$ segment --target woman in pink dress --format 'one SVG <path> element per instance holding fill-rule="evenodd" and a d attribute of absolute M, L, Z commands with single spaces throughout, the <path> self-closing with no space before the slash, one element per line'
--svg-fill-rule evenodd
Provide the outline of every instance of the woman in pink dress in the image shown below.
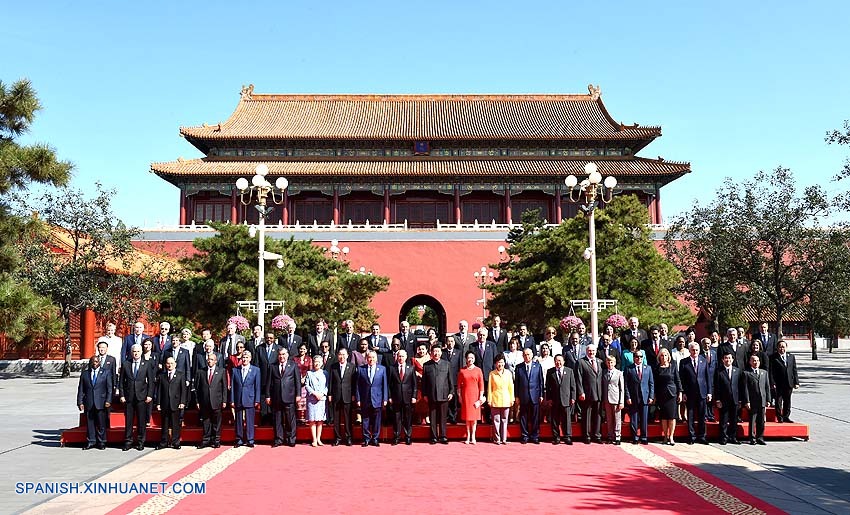
<path fill-rule="evenodd" d="M 461 419 L 466 422 L 466 444 L 476 444 L 475 435 L 478 421 L 481 417 L 481 407 L 485 398 L 483 374 L 481 368 L 475 366 L 475 353 L 469 350 L 466 354 L 466 366 L 459 371 L 457 382 L 457 387 L 461 409 Z"/>

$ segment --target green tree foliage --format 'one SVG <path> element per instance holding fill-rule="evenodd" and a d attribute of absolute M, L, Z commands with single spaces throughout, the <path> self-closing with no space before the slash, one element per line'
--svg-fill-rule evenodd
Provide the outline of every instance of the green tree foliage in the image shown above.
<path fill-rule="evenodd" d="M 847 231 L 843 227 L 826 225 L 832 213 L 832 201 L 820 186 L 811 186 L 798 190 L 793 174 L 787 169 L 779 167 L 771 172 L 760 172 L 750 181 L 735 183 L 728 179 L 714 196 L 715 200 L 707 208 L 698 208 L 679 217 L 673 224 L 675 231 L 670 236 L 672 246 L 681 238 L 694 238 L 686 247 L 692 250 L 676 255 L 678 265 L 685 271 L 685 288 L 691 288 L 697 303 L 706 298 L 715 303 L 702 305 L 720 310 L 719 317 L 740 315 L 742 304 L 753 306 L 764 318 L 776 316 L 778 333 L 782 335 L 782 318 L 792 309 L 809 309 L 806 305 L 811 297 L 821 298 L 829 284 L 849 287 L 839 265 L 846 255 Z M 706 285 L 726 291 L 712 292 Z"/>
<path fill-rule="evenodd" d="M 267 300 L 284 300 L 286 313 L 297 321 L 302 329 L 310 329 L 320 316 L 331 324 L 351 317 L 359 330 L 366 330 L 378 316 L 369 305 L 373 295 L 388 288 L 389 280 L 385 277 L 350 272 L 347 262 L 331 259 L 322 248 L 304 240 L 279 240 L 266 237 L 265 250 L 283 255 L 284 266 L 281 270 L 271 264 L 265 268 L 265 296 Z M 198 275 L 184 279 L 176 289 L 177 294 L 172 299 L 175 313 L 211 327 L 222 327 L 229 316 L 235 314 L 237 300 L 256 300 L 258 275 L 258 247 L 256 238 L 250 238 L 246 225 L 211 224 L 218 232 L 214 237 L 196 239 L 193 244 L 199 253 L 182 261 L 185 267 Z M 270 323 L 272 313 L 265 318 Z"/>
<path fill-rule="evenodd" d="M 41 107 L 35 92 L 28 80 L 20 80 L 8 86 L 0 80 L 0 327 L 7 337 L 24 347 L 38 337 L 51 337 L 61 333 L 61 327 L 56 314 L 56 307 L 46 298 L 35 293 L 27 282 L 19 280 L 15 275 L 22 265 L 23 261 L 15 242 L 21 234 L 31 229 L 31 222 L 11 215 L 10 198 L 33 183 L 64 185 L 69 179 L 72 168 L 71 163 L 58 160 L 53 149 L 43 144 L 23 145 L 15 140 L 28 132 L 37 112 Z"/>
<path fill-rule="evenodd" d="M 589 264 L 581 257 L 588 244 L 588 218 L 580 216 L 565 221 L 556 227 L 545 227 L 535 213 L 524 213 L 522 226 L 509 232 L 509 261 L 492 266 L 499 272 L 497 280 L 486 288 L 493 295 L 487 305 L 491 313 L 498 313 L 512 324 L 526 321 L 530 330 L 539 331 L 548 325 L 554 325 L 570 311 L 570 299 L 589 299 Z M 606 208 L 596 210 L 597 287 L 599 299 L 615 299 L 619 301 L 619 312 L 638 317 L 647 322 L 673 325 L 692 322 L 693 318 L 688 309 L 678 301 L 671 290 L 681 282 L 680 274 L 658 251 L 650 237 L 648 213 L 645 207 L 633 195 L 617 196 Z M 588 312 L 577 312 L 580 317 L 589 322 Z M 604 321 L 605 313 L 600 313 L 600 323 Z"/>
<path fill-rule="evenodd" d="M 69 374 L 71 354 L 70 325 L 71 313 L 86 309 L 118 318 L 128 299 L 140 305 L 148 304 L 153 297 L 168 286 L 156 274 L 155 267 L 147 266 L 142 271 L 135 261 L 138 257 L 131 244 L 131 238 L 139 233 L 137 229 L 127 227 L 112 214 L 110 199 L 115 193 L 96 184 L 96 197 L 89 199 L 83 192 L 67 187 L 45 193 L 37 201 L 25 201 L 26 208 L 38 212 L 43 224 L 36 229 L 26 233 L 19 239 L 19 248 L 28 266 L 18 269 L 18 276 L 29 282 L 35 291 L 51 299 L 57 305 L 65 327 L 66 365 L 63 375 Z M 134 315 L 124 320 L 136 320 Z"/>

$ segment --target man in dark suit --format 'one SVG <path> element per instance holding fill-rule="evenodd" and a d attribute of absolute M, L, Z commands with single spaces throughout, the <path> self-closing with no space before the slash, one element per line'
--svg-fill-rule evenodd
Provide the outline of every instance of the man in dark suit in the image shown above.
<path fill-rule="evenodd" d="M 175 361 L 176 370 L 183 372 L 184 381 L 190 381 L 190 377 L 192 368 L 192 359 L 191 354 L 188 348 L 184 348 L 179 342 L 173 342 L 167 353 L 163 355 L 163 364 L 168 357 L 173 357 Z"/>
<path fill-rule="evenodd" d="M 277 361 L 277 352 L 279 348 L 276 343 L 276 335 L 272 332 L 268 332 L 265 336 L 265 340 L 256 346 L 255 351 L 252 355 L 253 359 L 252 364 L 258 368 L 260 373 L 262 391 L 264 391 L 269 379 L 269 366 Z M 260 406 L 261 420 L 261 425 L 273 425 L 271 407 L 263 401 Z"/>
<path fill-rule="evenodd" d="M 789 417 L 791 408 L 791 396 L 794 390 L 798 389 L 800 385 L 795 356 L 787 352 L 787 342 L 780 340 L 777 344 L 777 351 L 770 359 L 769 373 L 771 388 L 775 405 L 776 418 L 778 422 L 792 423 Z"/>
<path fill-rule="evenodd" d="M 630 317 L 628 322 L 629 326 L 621 332 L 620 339 L 621 349 L 628 349 L 632 339 L 637 338 L 639 342 L 645 341 L 648 337 L 646 331 L 639 327 L 639 321 L 638 317 Z"/>
<path fill-rule="evenodd" d="M 442 360 L 442 348 L 438 345 L 434 345 L 431 350 L 431 360 L 425 362 L 423 366 L 422 387 L 422 399 L 428 403 L 431 435 L 430 443 L 435 445 L 438 441 L 443 444 L 449 444 L 446 435 L 446 423 L 448 404 L 455 396 L 456 380 L 457 374 L 452 372 L 452 367 L 449 360 Z"/>
<path fill-rule="evenodd" d="M 160 322 L 160 332 L 158 336 L 153 337 L 153 347 L 157 353 L 164 357 L 169 355 L 174 344 L 173 337 L 170 333 L 171 326 L 169 322 Z"/>
<path fill-rule="evenodd" d="M 162 429 L 160 442 L 156 448 L 163 449 L 169 446 L 179 450 L 181 446 L 181 426 L 180 415 L 188 400 L 187 378 L 183 370 L 178 370 L 177 362 L 171 355 L 165 359 L 165 368 L 162 372 L 158 384 L 157 408 L 160 412 Z M 171 446 L 169 442 L 169 428 L 171 432 Z"/>
<path fill-rule="evenodd" d="M 586 347 L 586 356 L 579 360 L 576 366 L 576 371 L 578 398 L 584 412 L 584 442 L 588 445 L 592 440 L 598 443 L 602 443 L 601 426 L 601 405 L 603 398 L 602 384 L 604 365 L 596 356 L 597 345 L 591 344 Z"/>
<path fill-rule="evenodd" d="M 484 393 L 488 392 L 489 376 L 494 367 L 495 356 L 497 355 L 495 343 L 491 341 L 487 340 L 488 329 L 482 327 L 478 329 L 476 342 L 470 346 L 470 350 L 475 354 L 475 366 L 481 368 L 484 380 Z M 490 424 L 491 418 L 489 404 L 485 404 L 481 409 L 484 422 Z"/>
<path fill-rule="evenodd" d="M 461 320 L 458 325 L 458 332 L 454 334 L 455 342 L 456 346 L 461 353 L 462 356 L 465 356 L 470 346 L 476 341 L 476 337 L 469 332 L 469 323 L 465 320 Z"/>
<path fill-rule="evenodd" d="M 197 370 L 194 382 L 196 390 L 196 396 L 200 411 L 200 415 L 203 420 L 203 439 L 198 448 L 211 447 L 216 448 L 220 447 L 221 439 L 221 410 L 227 406 L 227 385 L 226 372 L 223 367 L 218 364 L 218 354 L 211 352 L 206 355 L 206 368 Z"/>
<path fill-rule="evenodd" d="M 638 350 L 634 355 L 634 364 L 624 371 L 625 393 L 625 401 L 629 414 L 633 443 L 637 444 L 640 437 L 640 443 L 648 445 L 648 407 L 654 403 L 655 397 L 653 369 L 643 362 L 645 350 Z"/>
<path fill-rule="evenodd" d="M 334 437 L 333 446 L 337 446 L 343 442 L 348 446 L 352 445 L 352 404 L 354 397 L 354 391 L 356 387 L 357 367 L 349 361 L 348 352 L 345 346 L 340 346 L 337 350 L 337 361 L 328 367 L 330 377 L 329 381 L 328 400 L 333 413 L 334 429 Z"/>
<path fill-rule="evenodd" d="M 340 332 L 337 337 L 335 351 L 341 348 L 345 348 L 348 352 L 349 357 L 353 351 L 357 348 L 360 337 L 355 331 L 354 320 L 346 320 L 343 324 L 343 328 L 346 332 Z"/>
<path fill-rule="evenodd" d="M 201 349 L 196 349 L 194 354 L 191 375 L 193 383 L 191 386 L 192 390 L 196 390 L 197 386 L 194 381 L 200 371 L 206 376 L 208 365 L 208 355 L 213 354 L 216 358 L 216 363 L 225 363 L 222 355 L 214 350 L 215 345 L 212 340 L 207 340 Z"/>
<path fill-rule="evenodd" d="M 659 326 L 652 326 L 650 329 L 650 337 L 642 341 L 641 345 L 641 349 L 644 350 L 644 364 L 652 368 L 653 372 L 657 374 L 658 368 L 658 354 L 661 348 L 667 348 L 668 352 L 673 349 L 664 346 L 664 343 L 661 339 Z"/>
<path fill-rule="evenodd" d="M 702 338 L 699 343 L 702 349 L 700 354 L 705 358 L 706 366 L 708 375 L 712 380 L 719 362 L 719 358 L 716 349 L 711 346 L 712 342 L 710 338 Z M 709 402 L 705 404 L 705 420 L 712 422 L 715 422 L 713 403 Z"/>
<path fill-rule="evenodd" d="M 232 368 L 230 398 L 231 406 L 235 411 L 236 440 L 234 448 L 243 445 L 254 448 L 255 424 L 256 414 L 255 410 L 259 408 L 262 393 L 261 382 L 261 375 L 259 369 L 251 364 L 252 356 L 250 352 L 245 350 L 240 357 L 241 366 Z"/>
<path fill-rule="evenodd" d="M 284 347 L 279 347 L 277 353 L 277 362 L 269 366 L 269 379 L 265 386 L 264 396 L 266 404 L 272 407 L 274 426 L 274 439 L 272 447 L 277 447 L 284 444 L 294 448 L 296 439 L 296 404 L 300 402 L 301 384 L 301 376 L 297 365 L 289 359 L 289 351 Z"/>
<path fill-rule="evenodd" d="M 146 433 L 145 414 L 154 394 L 155 371 L 156 367 L 152 365 L 152 361 L 145 361 L 141 359 L 142 353 L 142 347 L 134 344 L 131 348 L 131 359 L 124 362 L 121 369 L 119 385 L 119 394 L 121 402 L 125 404 L 125 443 L 122 450 L 126 451 L 133 447 L 143 451 Z M 133 431 L 134 419 L 137 429 L 135 445 L 133 445 Z"/>
<path fill-rule="evenodd" d="M 464 361 L 464 357 L 457 345 L 456 335 L 450 335 L 446 337 L 446 348 L 441 350 L 441 358 L 449 363 L 451 376 L 456 379 Z M 454 424 L 457 422 L 459 405 L 457 397 L 453 396 L 448 402 L 446 415 L 448 423 Z"/>
<path fill-rule="evenodd" d="M 390 346 L 386 337 L 380 334 L 380 325 L 375 322 L 372 326 L 372 332 L 368 338 L 369 344 L 368 348 L 375 351 L 378 355 L 382 355 L 390 350 Z"/>
<path fill-rule="evenodd" d="M 133 345 L 137 344 L 141 347 L 143 340 L 151 337 L 144 333 L 144 324 L 138 321 L 134 324 L 132 333 L 125 336 L 123 340 L 121 356 L 124 361 L 131 359 L 131 349 Z"/>
<path fill-rule="evenodd" d="M 325 341 L 330 344 L 332 336 L 328 330 L 327 324 L 323 318 L 320 318 L 316 323 L 315 328 L 315 332 L 308 335 L 308 347 L 311 356 L 318 354 L 321 347 L 321 343 Z"/>
<path fill-rule="evenodd" d="M 407 352 L 401 348 L 396 355 L 396 363 L 388 369 L 388 384 L 390 397 L 389 402 L 394 414 L 394 429 L 392 445 L 398 445 L 403 430 L 405 438 L 405 443 L 410 446 L 412 442 L 412 405 L 416 403 L 417 387 L 417 382 L 415 370 L 407 361 Z"/>
<path fill-rule="evenodd" d="M 406 320 L 402 320 L 399 325 L 400 327 L 399 333 L 393 336 L 401 341 L 401 348 L 405 350 L 408 356 L 413 356 L 415 352 L 416 342 L 416 335 L 410 331 L 410 325 Z"/>
<path fill-rule="evenodd" d="M 265 336 L 263 332 L 263 327 L 259 325 L 255 325 L 252 329 L 252 335 L 246 339 L 246 344 L 245 348 L 251 352 L 252 356 L 256 357 L 256 349 L 265 342 Z"/>
<path fill-rule="evenodd" d="M 96 447 L 101 450 L 105 448 L 108 411 L 112 401 L 114 373 L 110 370 L 105 370 L 100 365 L 100 356 L 93 356 L 89 362 L 89 367 L 81 373 L 77 394 L 77 406 L 81 412 L 85 411 L 86 417 L 86 430 L 87 442 L 82 450 L 86 450 Z"/>
<path fill-rule="evenodd" d="M 719 444 L 723 445 L 727 443 L 738 444 L 737 435 L 737 412 L 740 407 L 741 391 L 743 384 L 741 372 L 734 364 L 733 354 L 727 353 L 722 356 L 722 366 L 717 367 L 713 383 L 714 391 L 713 397 L 719 410 L 720 430 Z"/>
<path fill-rule="evenodd" d="M 753 336 L 753 340 L 759 340 L 761 343 L 761 347 L 768 359 L 777 351 L 777 344 L 776 335 L 769 333 L 769 326 L 767 322 L 762 322 L 760 325 L 760 332 Z"/>
<path fill-rule="evenodd" d="M 543 377 L 542 367 L 533 358 L 532 349 L 525 348 L 523 352 L 523 363 L 516 366 L 514 388 L 516 401 L 519 405 L 519 413 L 522 445 L 528 442 L 539 444 L 539 407 L 544 398 Z"/>
<path fill-rule="evenodd" d="M 600 339 L 602 343 L 598 346 L 597 356 L 606 364 L 608 356 L 613 356 L 615 359 L 615 368 L 619 369 L 621 366 L 621 354 L 617 349 L 611 346 L 612 340 L 612 335 L 607 333 L 602 335 Z"/>
<path fill-rule="evenodd" d="M 236 353 L 237 349 L 237 344 L 241 342 L 244 346 L 246 342 L 244 336 L 237 334 L 237 327 L 235 323 L 228 323 L 226 329 L 226 335 L 221 339 L 219 348 L 224 359 L 228 359 L 232 355 Z"/>
<path fill-rule="evenodd" d="M 107 342 L 102 341 L 97 344 L 97 356 L 100 362 L 100 372 L 109 372 L 112 377 L 113 391 L 109 398 L 111 404 L 113 397 L 117 397 L 119 393 L 118 383 L 120 368 L 114 357 L 108 354 L 108 346 Z M 106 407 L 106 427 L 109 428 L 109 413 L 110 409 Z"/>
<path fill-rule="evenodd" d="M 535 339 L 528 331 L 527 325 L 525 323 L 521 323 L 519 327 L 519 333 L 518 335 L 520 343 L 521 344 L 519 350 L 530 348 L 536 357 L 536 343 Z"/>
<path fill-rule="evenodd" d="M 723 354 L 733 354 L 733 365 L 742 371 L 747 365 L 749 352 L 749 345 L 741 342 L 738 338 L 738 332 L 736 328 L 731 327 L 727 329 L 727 339 L 719 345 L 717 350 L 718 356 L 722 361 Z"/>
<path fill-rule="evenodd" d="M 379 446 L 378 438 L 380 433 L 382 408 L 386 406 L 389 398 L 386 368 L 377 363 L 378 354 L 374 349 L 367 352 L 367 363 L 359 368 L 355 393 L 357 404 L 361 411 L 363 436 L 364 440 L 362 446 Z"/>
<path fill-rule="evenodd" d="M 558 354 L 554 359 L 555 366 L 548 371 L 545 384 L 547 393 L 546 398 L 550 408 L 550 420 L 553 437 L 553 444 L 560 444 L 562 434 L 564 437 L 564 443 L 572 446 L 572 421 L 571 412 L 577 397 L 577 389 L 574 370 L 566 367 L 563 355 Z"/>
<path fill-rule="evenodd" d="M 499 315 L 494 315 L 492 319 L 492 326 L 488 332 L 488 340 L 494 342 L 496 349 L 496 354 L 504 353 L 508 346 L 507 333 L 501 326 L 501 319 Z"/>
<path fill-rule="evenodd" d="M 575 370 L 579 361 L 586 356 L 586 347 L 581 345 L 580 340 L 580 336 L 578 332 L 572 332 L 569 335 L 563 347 L 563 354 L 566 367 Z"/>
<path fill-rule="evenodd" d="M 299 335 L 295 333 L 296 325 L 295 321 L 290 321 L 284 331 L 278 339 L 278 346 L 282 348 L 286 348 L 288 352 L 288 356 L 298 356 L 298 349 L 302 342 L 302 338 Z"/>
<path fill-rule="evenodd" d="M 699 343 L 691 342 L 688 346 L 690 356 L 679 361 L 679 374 L 682 385 L 683 398 L 686 404 L 689 439 L 688 444 L 698 443 L 707 444 L 705 420 L 707 411 L 712 409 L 713 380 L 714 376 L 712 370 L 708 365 L 706 358 L 699 354 Z"/>
<path fill-rule="evenodd" d="M 771 401 L 770 394 L 770 386 L 768 376 L 768 372 L 760 368 L 760 357 L 753 354 L 750 358 L 749 368 L 743 374 L 742 403 L 749 413 L 749 432 L 751 445 L 766 445 L 764 438 L 765 412 Z"/>

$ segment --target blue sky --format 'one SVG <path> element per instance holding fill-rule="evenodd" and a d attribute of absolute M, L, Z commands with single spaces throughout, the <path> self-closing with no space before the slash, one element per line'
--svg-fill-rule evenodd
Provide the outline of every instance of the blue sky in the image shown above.
<path fill-rule="evenodd" d="M 118 190 L 113 207 L 120 218 L 135 226 L 177 223 L 179 190 L 148 172 L 150 163 L 199 156 L 197 150 L 177 135 L 179 126 L 223 122 L 235 108 L 241 84 L 253 83 L 258 93 L 586 93 L 588 83 L 601 85 L 603 99 L 615 120 L 662 126 L 664 135 L 639 155 L 692 162 L 693 173 L 661 190 L 665 219 L 695 203 L 709 201 L 724 177 L 745 180 L 758 171 L 782 165 L 792 168 L 801 184 L 821 183 L 834 192 L 848 185 L 830 183 L 850 149 L 825 145 L 824 134 L 850 117 L 850 71 L 846 50 L 850 2 L 653 2 L 432 1 L 428 2 L 310 2 L 306 1 L 250 2 L 7 2 L 3 9 L 0 79 L 7 84 L 25 76 L 32 81 L 44 107 L 26 141 L 45 141 L 77 166 L 72 185 L 88 189 L 96 180 Z"/>

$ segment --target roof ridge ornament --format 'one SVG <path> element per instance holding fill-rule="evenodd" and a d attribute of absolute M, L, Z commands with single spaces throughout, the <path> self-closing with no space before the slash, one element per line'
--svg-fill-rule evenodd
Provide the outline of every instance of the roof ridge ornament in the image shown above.
<path fill-rule="evenodd" d="M 601 94 L 601 89 L 599 85 L 594 86 L 593 84 L 589 84 L 588 86 L 588 90 L 592 101 L 596 101 L 600 98 Z"/>
<path fill-rule="evenodd" d="M 251 100 L 253 95 L 254 85 L 250 83 L 248 86 L 242 85 L 240 96 L 242 100 Z"/>

